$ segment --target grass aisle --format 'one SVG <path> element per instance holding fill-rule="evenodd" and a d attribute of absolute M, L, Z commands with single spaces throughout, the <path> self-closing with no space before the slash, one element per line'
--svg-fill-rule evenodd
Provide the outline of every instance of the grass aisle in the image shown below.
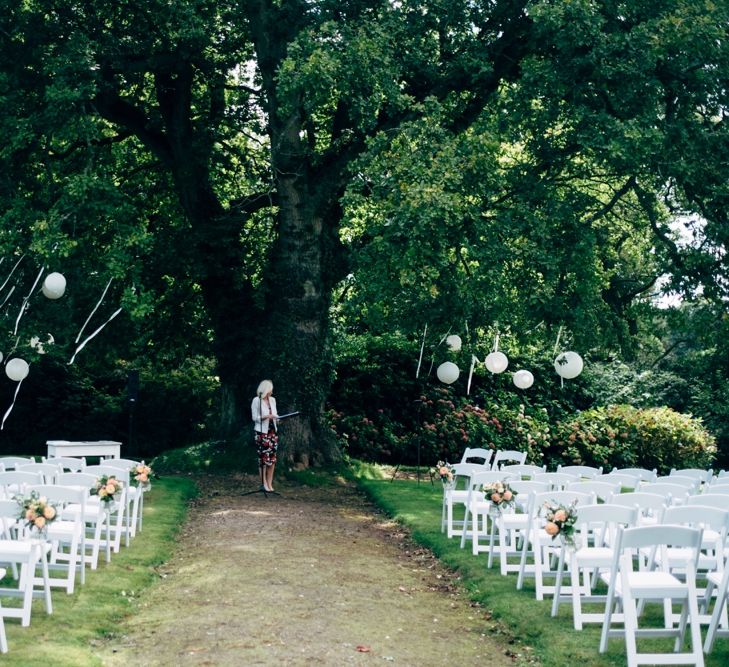
<path fill-rule="evenodd" d="M 51 664 L 55 667 L 82 667 L 103 665 L 96 653 L 96 646 L 115 636 L 129 611 L 159 578 L 156 568 L 167 560 L 172 552 L 178 530 L 187 512 L 188 500 L 195 495 L 195 486 L 190 480 L 179 478 L 164 478 L 154 482 L 152 490 L 145 496 L 143 531 L 132 540 L 129 547 L 122 547 L 119 554 L 112 554 L 111 563 L 106 564 L 101 556 L 98 570 L 94 571 L 87 570 L 84 586 L 77 585 L 74 594 L 69 595 L 62 589 L 52 588 L 53 615 L 46 615 L 41 599 L 34 600 L 30 627 L 24 627 L 15 619 L 6 619 L 5 624 L 10 653 L 0 656 L 1 665 L 27 667 L 31 665 Z"/>
<path fill-rule="evenodd" d="M 444 564 L 458 572 L 470 597 L 491 611 L 495 619 L 502 621 L 512 632 L 516 640 L 532 648 L 545 667 L 562 667 L 569 664 L 588 665 L 592 667 L 626 665 L 624 642 L 611 638 L 608 654 L 598 654 L 600 627 L 588 624 L 583 631 L 573 630 L 571 604 L 562 604 L 557 618 L 551 618 L 551 597 L 541 602 L 535 599 L 533 585 L 527 580 L 522 591 L 516 590 L 516 573 L 503 577 L 499 573 L 497 560 L 490 571 L 486 566 L 487 555 L 483 553 L 476 557 L 471 553 L 470 544 L 461 551 L 458 539 L 448 539 L 440 530 L 442 492 L 439 481 L 434 488 L 427 478 L 419 484 L 411 480 L 379 480 L 360 477 L 358 482 L 375 503 L 395 519 L 411 529 L 413 537 L 420 544 L 431 549 Z M 712 654 L 706 657 L 706 667 L 722 667 L 729 664 L 729 640 L 718 639 Z"/>

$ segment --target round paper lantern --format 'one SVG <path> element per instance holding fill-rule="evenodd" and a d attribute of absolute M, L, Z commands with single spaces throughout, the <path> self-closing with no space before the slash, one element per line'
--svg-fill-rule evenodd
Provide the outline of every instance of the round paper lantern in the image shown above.
<path fill-rule="evenodd" d="M 18 358 L 13 358 L 7 362 L 5 369 L 7 376 L 12 380 L 18 382 L 23 380 L 28 375 L 29 369 L 28 363 L 22 359 Z"/>
<path fill-rule="evenodd" d="M 451 384 L 457 380 L 461 371 L 458 366 L 451 362 L 443 362 L 437 369 L 437 375 L 438 379 L 447 384 Z"/>
<path fill-rule="evenodd" d="M 487 355 L 485 361 L 486 368 L 492 373 L 499 374 L 505 371 L 508 366 L 508 358 L 502 352 L 496 351 Z"/>
<path fill-rule="evenodd" d="M 513 382 L 516 387 L 520 389 L 526 389 L 530 388 L 533 384 L 534 380 L 534 376 L 530 371 L 526 370 L 519 370 L 513 374 Z"/>
<path fill-rule="evenodd" d="M 450 350 L 454 352 L 459 352 L 462 347 L 462 342 L 461 338 L 457 335 L 449 335 L 446 339 L 446 343 Z"/>
<path fill-rule="evenodd" d="M 45 279 L 42 287 L 42 291 L 45 296 L 50 299 L 57 299 L 63 296 L 66 286 L 66 279 L 62 274 L 55 272 L 49 274 Z"/>
<path fill-rule="evenodd" d="M 554 368 L 558 375 L 565 379 L 572 379 L 577 377 L 582 372 L 584 364 L 580 355 L 572 351 L 566 351 L 557 356 L 554 362 Z"/>

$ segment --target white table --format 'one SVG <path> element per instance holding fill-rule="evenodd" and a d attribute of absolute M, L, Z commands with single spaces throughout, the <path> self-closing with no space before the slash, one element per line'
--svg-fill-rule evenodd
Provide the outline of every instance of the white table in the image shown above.
<path fill-rule="evenodd" d="M 80 441 L 50 440 L 46 442 L 47 448 L 47 458 L 66 456 L 98 456 L 102 458 L 120 458 L 120 452 L 121 442 L 108 440 L 92 441 Z"/>

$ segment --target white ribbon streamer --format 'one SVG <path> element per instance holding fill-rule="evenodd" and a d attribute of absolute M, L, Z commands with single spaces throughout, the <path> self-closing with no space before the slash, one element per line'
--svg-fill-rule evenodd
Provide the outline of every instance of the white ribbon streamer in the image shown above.
<path fill-rule="evenodd" d="M 416 372 L 416 379 L 418 379 L 421 366 L 424 351 L 424 347 L 426 338 L 428 325 L 427 326 L 427 322 L 424 329 L 423 337 L 420 350 L 420 354 Z"/>
<path fill-rule="evenodd" d="M 81 343 L 77 348 L 68 364 L 69 365 L 73 364 L 77 354 L 83 349 L 88 342 L 92 339 L 112 320 L 122 311 L 122 308 L 119 308 L 111 315 L 107 321 L 98 328 Z"/>
<path fill-rule="evenodd" d="M 21 380 L 17 385 L 12 403 L 5 413 L 3 417 L 2 422 L 0 425 L 0 431 L 3 430 L 4 426 L 6 420 L 10 414 L 14 406 L 23 380 Z"/>
<path fill-rule="evenodd" d="M 11 270 L 9 274 L 6 279 L 0 287 L 0 291 L 2 291 L 7 284 L 10 279 L 18 266 L 23 259 L 24 259 L 25 255 L 22 255 Z M 1 260 L 0 261 L 4 261 L 4 258 Z"/>
<path fill-rule="evenodd" d="M 27 304 L 45 270 L 45 267 L 42 267 L 39 272 L 28 295 L 24 298 L 17 318 L 15 324 L 15 328 L 12 335 L 17 335 L 18 328 L 20 320 L 27 309 Z"/>
<path fill-rule="evenodd" d="M 99 300 L 91 312 L 78 334 L 75 340 L 75 343 L 78 343 L 82 335 L 84 330 L 95 313 L 101 304 L 112 282 L 113 278 L 110 278 Z"/>

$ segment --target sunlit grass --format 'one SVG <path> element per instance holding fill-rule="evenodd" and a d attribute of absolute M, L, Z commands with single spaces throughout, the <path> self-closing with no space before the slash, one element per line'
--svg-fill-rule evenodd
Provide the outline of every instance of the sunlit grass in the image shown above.
<path fill-rule="evenodd" d="M 159 577 L 155 568 L 168 559 L 175 545 L 176 536 L 187 512 L 187 501 L 195 494 L 195 486 L 190 480 L 178 478 L 164 478 L 155 481 L 152 489 L 145 497 L 143 531 L 132 540 L 129 547 L 122 547 L 119 554 L 112 554 L 111 563 L 106 564 L 102 556 L 97 571 L 86 570 L 86 584 L 76 586 L 75 592 L 69 596 L 63 589 L 54 588 L 52 593 L 53 615 L 46 615 L 41 598 L 34 601 L 30 627 L 22 628 L 18 619 L 6 619 L 5 624 L 10 653 L 0 656 L 0 664 L 27 667 L 31 665 L 51 664 L 55 667 L 82 667 L 102 664 L 96 653 L 96 644 L 115 637 L 119 630 L 120 624 L 138 600 L 146 595 L 150 587 Z"/>
<path fill-rule="evenodd" d="M 573 630 L 571 604 L 561 604 L 557 619 L 551 617 L 551 597 L 543 601 L 535 600 L 533 583 L 526 581 L 523 590 L 516 591 L 516 574 L 501 576 L 496 558 L 492 570 L 487 568 L 487 554 L 472 555 L 469 543 L 462 551 L 458 539 L 449 539 L 440 531 L 442 491 L 439 483 L 432 485 L 429 479 L 421 480 L 420 484 L 412 480 L 379 480 L 364 476 L 359 479 L 360 485 L 376 503 L 390 515 L 411 529 L 413 537 L 417 542 L 431 549 L 441 561 L 459 573 L 462 584 L 472 599 L 485 607 L 508 628 L 518 642 L 532 647 L 544 666 L 562 667 L 569 664 L 579 664 L 593 667 L 626 665 L 624 642 L 618 639 L 610 639 L 608 654 L 598 654 L 600 626 L 588 625 L 581 631 Z M 706 667 L 729 665 L 729 640 L 718 639 L 712 654 L 706 657 Z M 657 610 L 648 621 L 655 622 L 660 620 Z M 664 641 L 658 650 L 672 650 Z"/>

